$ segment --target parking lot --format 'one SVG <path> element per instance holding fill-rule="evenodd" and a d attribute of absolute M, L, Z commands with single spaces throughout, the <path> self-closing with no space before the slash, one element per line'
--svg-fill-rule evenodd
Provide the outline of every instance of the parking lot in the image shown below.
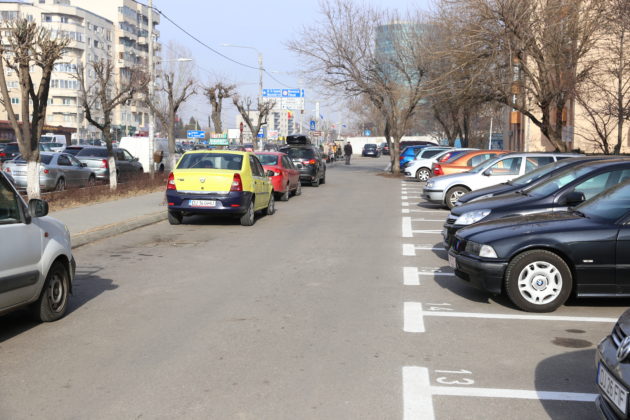
<path fill-rule="evenodd" d="M 423 356 L 402 367 L 405 419 L 460 418 L 508 418 L 521 419 L 544 418 L 597 418 L 593 403 L 596 396 L 594 359 L 596 344 L 609 333 L 617 318 L 627 308 L 628 300 L 573 300 L 552 314 L 531 314 L 516 310 L 504 296 L 494 297 L 472 288 L 454 276 L 448 264 L 442 243 L 441 230 L 447 211 L 421 199 L 422 183 L 404 180 L 400 184 L 401 208 L 401 241 L 398 245 L 403 263 L 399 271 L 405 298 L 402 328 Z"/>

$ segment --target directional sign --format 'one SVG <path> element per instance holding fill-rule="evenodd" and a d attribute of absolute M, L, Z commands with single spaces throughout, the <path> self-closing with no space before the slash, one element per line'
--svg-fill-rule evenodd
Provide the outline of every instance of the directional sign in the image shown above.
<path fill-rule="evenodd" d="M 316 130 L 316 122 L 313 120 L 311 120 L 310 123 L 310 130 L 312 131 Z"/>
<path fill-rule="evenodd" d="M 367 128 L 364 132 L 364 136 L 371 136 L 371 130 L 367 130 Z"/>
<path fill-rule="evenodd" d="M 313 131 L 312 134 L 312 136 L 317 137 L 321 137 L 322 133 L 321 131 Z"/>
<path fill-rule="evenodd" d="M 272 98 L 278 98 L 282 97 L 282 89 L 263 89 L 263 93 L 262 95 L 263 97 Z"/>
<path fill-rule="evenodd" d="M 221 146 L 225 146 L 229 145 L 229 142 L 227 138 L 212 138 L 207 142 L 211 145 Z"/>
<path fill-rule="evenodd" d="M 187 133 L 187 138 L 198 138 L 202 139 L 205 138 L 205 131 L 199 130 L 188 130 Z"/>
<path fill-rule="evenodd" d="M 304 97 L 304 89 L 263 89 L 262 96 L 265 98 L 300 98 Z"/>

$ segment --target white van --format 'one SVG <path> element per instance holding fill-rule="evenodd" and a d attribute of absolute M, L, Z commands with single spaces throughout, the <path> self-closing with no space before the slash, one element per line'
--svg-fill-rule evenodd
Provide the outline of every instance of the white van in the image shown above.
<path fill-rule="evenodd" d="M 118 145 L 118 147 L 125 149 L 132 155 L 137 158 L 142 165 L 144 172 L 148 174 L 150 162 L 154 160 L 151 159 L 149 147 L 149 137 L 122 137 Z M 154 161 L 154 170 L 160 172 L 171 171 L 169 162 L 168 139 L 162 138 L 154 138 L 153 153 L 158 154 L 162 157 Z"/>
<path fill-rule="evenodd" d="M 60 152 L 64 150 L 68 143 L 65 135 L 55 134 L 51 133 L 47 133 L 42 135 L 40 139 L 40 143 L 46 143 L 52 152 Z"/>

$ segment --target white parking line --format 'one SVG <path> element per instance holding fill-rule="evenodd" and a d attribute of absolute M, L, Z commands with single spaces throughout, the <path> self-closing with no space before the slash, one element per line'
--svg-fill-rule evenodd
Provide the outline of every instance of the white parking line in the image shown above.
<path fill-rule="evenodd" d="M 422 314 L 422 304 L 417 302 L 404 302 L 403 319 L 403 331 L 413 333 L 425 333 L 424 320 Z"/>
<path fill-rule="evenodd" d="M 419 250 L 442 251 L 446 252 L 445 248 L 440 246 L 424 245 L 403 244 L 403 256 L 416 256 L 416 251 Z"/>
<path fill-rule="evenodd" d="M 442 230 L 413 230 L 412 233 L 427 234 L 441 234 L 442 232 Z"/>
<path fill-rule="evenodd" d="M 423 311 L 421 315 L 427 316 L 444 317 L 472 318 L 483 319 L 498 319 L 521 320 L 544 321 L 552 321 L 556 322 L 560 321 L 571 322 L 588 322 L 609 323 L 613 323 L 617 322 L 617 318 L 599 317 L 560 316 L 546 315 L 509 314 L 491 314 L 479 313 L 457 312 L 435 312 Z"/>
<path fill-rule="evenodd" d="M 417 213 L 446 213 L 449 211 L 443 210 L 424 210 L 412 209 L 409 211 Z"/>
<path fill-rule="evenodd" d="M 410 209 L 406 208 L 404 208 L 403 210 L 402 208 L 402 213 L 404 214 L 408 214 L 410 213 Z"/>
<path fill-rule="evenodd" d="M 409 217 L 403 217 L 402 220 L 402 237 L 404 238 L 408 238 L 413 237 L 413 231 L 411 223 L 411 218 Z"/>
<path fill-rule="evenodd" d="M 428 369 L 424 367 L 408 366 L 402 367 L 403 387 L 403 420 L 431 420 L 435 419 L 434 411 L 430 389 L 430 381 Z"/>
<path fill-rule="evenodd" d="M 403 256 L 416 256 L 415 247 L 413 244 L 403 244 L 402 247 L 403 251 Z"/>
<path fill-rule="evenodd" d="M 443 222 L 446 220 L 442 219 L 434 219 L 416 218 L 412 218 L 412 221 L 417 222 Z"/>
<path fill-rule="evenodd" d="M 405 207 L 403 206 L 408 206 L 411 204 L 408 202 L 402 202 L 402 206 Z"/>
<path fill-rule="evenodd" d="M 468 387 L 430 386 L 429 391 L 431 395 L 452 396 L 479 397 L 496 398 L 522 399 L 541 400 L 569 401 L 578 402 L 594 402 L 598 394 L 565 392 L 542 391 L 513 389 L 482 388 Z"/>
<path fill-rule="evenodd" d="M 418 286 L 420 285 L 418 269 L 417 267 L 403 267 L 403 275 L 404 285 L 409 286 Z"/>

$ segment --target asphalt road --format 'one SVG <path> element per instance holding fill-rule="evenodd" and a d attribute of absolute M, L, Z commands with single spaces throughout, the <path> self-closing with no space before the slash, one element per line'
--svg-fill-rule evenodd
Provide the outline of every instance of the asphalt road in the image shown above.
<path fill-rule="evenodd" d="M 242 227 L 234 221 L 197 217 L 178 227 L 162 223 L 79 248 L 75 253 L 79 273 L 68 316 L 53 324 L 33 324 L 22 311 L 0 318 L 0 419 L 175 419 L 476 419 L 594 418 L 594 345 L 609 332 L 628 301 L 575 301 L 548 316 L 526 319 L 503 298 L 495 298 L 467 287 L 451 275 L 438 234 L 447 211 L 419 202 L 420 184 L 377 175 L 387 163 L 386 159 L 355 159 L 350 167 L 338 163 L 329 168 L 326 186 L 303 188 L 303 195 L 279 204 L 276 215 L 259 218 L 253 227 Z"/>

